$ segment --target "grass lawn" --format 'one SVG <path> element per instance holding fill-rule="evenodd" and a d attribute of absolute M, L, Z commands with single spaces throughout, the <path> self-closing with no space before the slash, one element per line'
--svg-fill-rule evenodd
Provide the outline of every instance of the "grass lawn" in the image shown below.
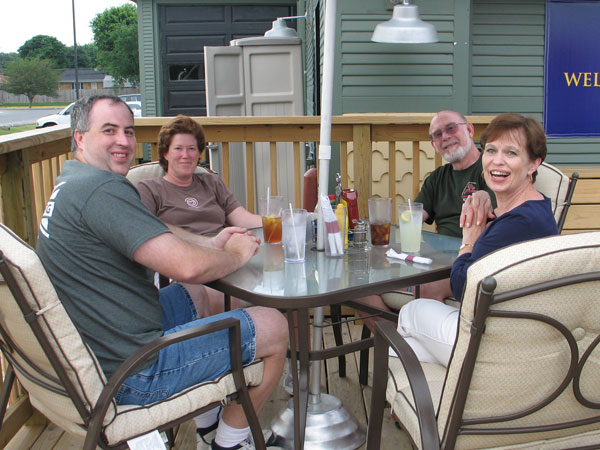
<path fill-rule="evenodd" d="M 0 136 L 19 132 L 24 131 L 32 130 L 35 129 L 35 124 L 29 124 L 31 125 L 16 126 L 5 129 L 6 128 L 0 128 Z"/>

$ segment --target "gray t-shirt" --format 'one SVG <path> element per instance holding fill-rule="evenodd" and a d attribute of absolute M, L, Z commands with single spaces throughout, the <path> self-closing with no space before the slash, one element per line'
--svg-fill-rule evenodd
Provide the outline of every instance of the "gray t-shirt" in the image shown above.
<path fill-rule="evenodd" d="M 240 205 L 232 193 L 217 175 L 208 173 L 194 174 L 191 185 L 183 187 L 175 185 L 162 178 L 147 179 L 140 182 L 137 187 L 142 201 L 150 211 L 166 223 L 180 227 L 187 231 L 197 234 L 217 233 L 227 226 L 226 217 Z"/>
<path fill-rule="evenodd" d="M 133 261 L 133 255 L 140 245 L 152 238 L 170 231 L 163 223 L 149 212 L 141 202 L 135 188 L 125 177 L 76 161 L 66 161 L 42 218 L 38 235 L 37 251 L 65 307 L 98 359 L 108 378 L 122 362 L 140 347 L 162 335 L 162 312 L 157 291 L 145 267 Z M 154 361 L 150 359 L 141 369 Z"/>

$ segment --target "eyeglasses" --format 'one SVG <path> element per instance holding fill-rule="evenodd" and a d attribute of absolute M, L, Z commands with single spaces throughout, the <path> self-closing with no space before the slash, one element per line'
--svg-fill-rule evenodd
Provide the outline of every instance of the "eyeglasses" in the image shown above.
<path fill-rule="evenodd" d="M 460 123 L 451 123 L 446 126 L 443 130 L 437 130 L 430 134 L 430 139 L 433 141 L 439 141 L 442 139 L 443 135 L 444 132 L 449 135 L 455 135 L 458 130 L 459 125 L 462 125 L 468 123 L 466 122 L 462 122 Z"/>

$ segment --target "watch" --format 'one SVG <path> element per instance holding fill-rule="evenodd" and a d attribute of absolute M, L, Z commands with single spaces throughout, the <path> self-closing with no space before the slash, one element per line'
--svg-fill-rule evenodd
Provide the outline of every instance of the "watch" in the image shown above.
<path fill-rule="evenodd" d="M 465 243 L 464 243 L 459 247 L 459 251 L 467 247 L 473 247 L 473 244 Z"/>

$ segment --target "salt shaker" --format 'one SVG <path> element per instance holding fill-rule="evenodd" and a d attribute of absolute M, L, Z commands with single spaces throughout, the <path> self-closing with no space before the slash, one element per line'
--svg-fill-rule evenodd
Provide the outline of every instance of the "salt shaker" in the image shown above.
<path fill-rule="evenodd" d="M 366 222 L 361 219 L 356 224 L 353 231 L 353 247 L 358 249 L 362 249 L 366 247 L 367 241 L 366 236 L 367 238 L 367 229 Z"/>

